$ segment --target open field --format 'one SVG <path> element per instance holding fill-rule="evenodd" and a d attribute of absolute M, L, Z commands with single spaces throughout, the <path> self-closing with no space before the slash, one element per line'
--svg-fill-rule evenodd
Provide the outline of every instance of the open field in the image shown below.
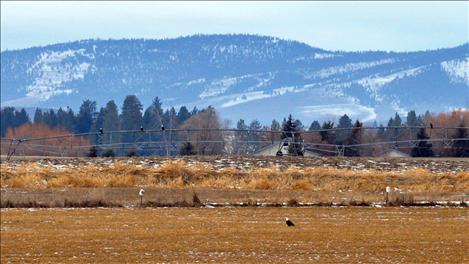
<path fill-rule="evenodd" d="M 146 263 L 163 262 L 217 262 L 269 263 L 304 262 L 335 263 L 469 263 L 468 208 L 358 208 L 202 208 L 94 209 L 1 209 L 1 263 L 26 262 L 82 262 L 105 263 L 142 262 Z M 295 222 L 296 227 L 290 228 L 283 223 L 286 215 Z"/>

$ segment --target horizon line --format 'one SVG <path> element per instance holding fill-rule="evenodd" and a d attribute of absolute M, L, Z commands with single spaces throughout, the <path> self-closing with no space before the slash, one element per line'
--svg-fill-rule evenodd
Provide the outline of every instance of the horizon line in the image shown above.
<path fill-rule="evenodd" d="M 469 40 L 458 45 L 447 47 L 413 50 L 404 51 L 384 50 L 373 50 L 369 49 L 355 50 L 334 50 L 321 47 L 312 46 L 308 43 L 293 39 L 277 37 L 269 35 L 246 33 L 216 33 L 212 34 L 202 33 L 196 33 L 198 34 L 182 35 L 177 37 L 159 38 L 144 38 L 146 37 L 138 38 L 109 38 L 105 39 L 99 38 L 94 38 L 80 39 L 68 41 L 45 44 L 46 45 L 37 45 L 24 48 L 10 49 L 6 48 L 6 49 L 0 51 L 0 53 L 9 52 L 14 52 L 28 50 L 28 49 L 43 48 L 50 46 L 74 43 L 76 42 L 95 41 L 130 41 L 134 40 L 155 41 L 165 41 L 196 37 L 224 36 L 240 36 L 263 37 L 277 39 L 288 42 L 295 42 L 306 45 L 312 48 L 320 49 L 325 51 L 334 52 L 350 53 L 359 52 L 374 52 L 397 53 L 410 53 L 417 52 L 434 51 L 444 49 L 450 49 L 460 47 L 469 44 Z"/>

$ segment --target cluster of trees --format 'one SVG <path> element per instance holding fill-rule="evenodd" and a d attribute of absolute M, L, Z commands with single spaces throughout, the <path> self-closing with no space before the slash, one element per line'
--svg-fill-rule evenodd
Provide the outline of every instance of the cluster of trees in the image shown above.
<path fill-rule="evenodd" d="M 469 140 L 455 140 L 451 143 L 431 140 L 439 138 L 456 139 L 469 137 L 469 131 L 465 127 L 469 127 L 469 111 L 456 111 L 434 115 L 428 112 L 420 116 L 414 111 L 410 111 L 404 120 L 397 112 L 388 122 L 387 126 L 374 124 L 371 129 L 363 129 L 363 123 L 358 120 L 353 120 L 346 114 L 340 117 L 337 123 L 330 121 L 314 121 L 306 128 L 299 119 L 289 116 L 280 122 L 274 119 L 270 126 L 262 125 L 257 119 L 247 123 L 244 119 L 237 120 L 235 133 L 225 134 L 217 129 L 229 127 L 228 122 L 222 123 L 215 109 L 211 107 L 199 110 L 194 107 L 190 112 L 184 105 L 177 110 L 173 107 L 163 110 L 161 101 L 157 96 L 145 110 L 136 95 L 129 95 L 125 99 L 121 108 L 112 100 L 98 110 L 95 100 L 84 100 L 77 113 L 70 109 L 46 110 L 37 109 L 31 121 L 24 109 L 18 111 L 11 107 L 1 108 L 1 136 L 11 138 L 31 137 L 26 130 L 48 131 L 43 135 L 70 133 L 79 134 L 93 132 L 86 140 L 69 143 L 99 145 L 128 144 L 132 149 L 132 144 L 146 142 L 165 142 L 158 151 L 137 150 L 126 148 L 115 154 L 115 148 L 106 149 L 94 147 L 89 150 L 89 155 L 94 156 L 169 154 L 191 155 L 233 154 L 249 154 L 280 140 L 290 140 L 288 151 L 291 155 L 303 155 L 305 150 L 318 151 L 323 155 L 335 155 L 339 150 L 346 156 L 380 156 L 393 148 L 413 156 L 469 156 Z M 96 136 L 102 131 L 137 131 L 141 129 L 161 131 L 161 127 L 187 129 L 197 129 L 201 131 L 173 133 L 150 133 L 144 137 L 138 133 L 105 133 L 100 137 Z M 457 129 L 440 130 L 432 127 L 461 127 Z M 412 146 L 406 141 L 420 139 L 416 145 Z"/>
<path fill-rule="evenodd" d="M 386 128 L 383 124 L 379 125 L 375 122 L 370 129 L 363 129 L 363 123 L 358 120 L 353 121 L 346 113 L 338 119 L 337 125 L 334 121 L 324 121 L 321 125 L 320 121 L 313 121 L 308 128 L 305 128 L 301 121 L 290 116 L 282 121 L 282 125 L 274 119 L 270 127 L 260 125 L 258 121 L 254 120 L 247 126 L 241 118 L 237 124 L 237 130 L 256 129 L 272 131 L 279 131 L 282 127 L 281 138 L 290 137 L 297 143 L 289 145 L 295 148 L 288 151 L 293 155 L 303 148 L 299 142 L 307 149 L 316 151 L 323 155 L 336 155 L 338 151 L 343 151 L 344 156 L 382 156 L 391 150 L 396 149 L 406 154 L 417 157 L 444 156 L 469 157 L 469 140 L 457 140 L 469 137 L 469 130 L 464 127 L 469 127 L 469 111 L 457 110 L 449 113 L 432 114 L 428 111 L 420 116 L 414 111 L 409 111 L 405 119 L 401 118 L 398 113 L 389 119 Z M 259 149 L 256 140 L 268 140 L 269 136 L 261 133 L 238 132 L 239 141 L 254 141 L 241 149 L 240 153 L 257 151 Z M 408 140 L 418 140 L 414 146 Z M 278 141 L 278 135 L 271 137 Z M 333 147 L 328 147 L 323 145 L 336 145 Z M 445 127 L 451 129 L 435 129 Z M 293 137 L 289 131 L 294 131 Z M 445 137 L 447 141 L 441 141 Z M 439 140 L 433 142 L 434 138 Z"/>
<path fill-rule="evenodd" d="M 70 108 L 65 109 L 49 110 L 36 109 L 33 120 L 31 120 L 24 109 L 18 111 L 13 107 L 6 107 L 1 109 L 1 136 L 5 137 L 8 128 L 16 128 L 24 124 L 31 123 L 37 124 L 41 123 L 47 125 L 51 128 L 60 127 L 64 128 L 73 133 L 81 133 L 96 132 L 101 128 L 108 131 L 125 130 L 130 130 L 139 129 L 141 125 L 148 129 L 152 129 L 159 128 L 162 124 L 167 127 L 178 127 L 192 116 L 200 112 L 196 107 L 190 111 L 184 106 L 180 107 L 179 111 L 173 108 L 163 111 L 161 101 L 157 96 L 153 101 L 151 105 L 143 112 L 143 107 L 138 98 L 134 95 L 130 95 L 125 98 L 120 115 L 117 104 L 112 100 L 98 110 L 95 101 L 85 100 L 81 105 L 77 114 Z"/>
<path fill-rule="evenodd" d="M 33 120 L 30 120 L 25 110 L 17 111 L 12 107 L 6 107 L 1 110 L 1 136 L 9 138 L 27 138 L 31 136 L 22 132 L 28 129 L 36 129 L 35 125 L 43 124 L 49 128 L 47 131 L 52 135 L 62 132 L 62 134 L 70 133 L 79 134 L 93 132 L 99 133 L 101 131 L 138 130 L 142 127 L 146 130 L 159 129 L 163 126 L 169 128 L 179 128 L 192 117 L 199 115 L 198 119 L 209 113 L 213 112 L 212 119 L 219 119 L 214 110 L 210 108 L 199 110 L 195 107 L 190 112 L 186 106 L 181 106 L 178 111 L 173 107 L 163 111 L 161 100 L 156 96 L 151 105 L 144 110 L 140 100 L 134 95 L 130 95 L 125 98 L 120 112 L 116 103 L 112 100 L 98 110 L 96 102 L 91 100 L 84 100 L 76 114 L 71 108 L 54 110 L 48 110 L 36 109 Z M 106 133 L 100 138 L 93 136 L 88 136 L 90 143 L 97 144 L 128 143 L 139 141 L 140 135 L 131 133 L 111 134 Z M 99 154 L 97 148 L 93 147 L 90 151 L 89 155 L 94 156 Z M 184 127 L 198 126 L 196 120 L 192 120 Z M 152 138 L 154 142 L 162 139 L 162 135 L 157 135 Z M 210 147 L 201 147 L 201 153 L 209 152 Z M 124 154 L 126 153 L 115 153 L 105 150 L 106 155 Z M 219 125 L 212 121 L 207 125 L 212 126 Z M 129 150 L 128 153 L 134 153 L 136 150 Z M 42 125 L 40 131 L 44 131 Z"/>

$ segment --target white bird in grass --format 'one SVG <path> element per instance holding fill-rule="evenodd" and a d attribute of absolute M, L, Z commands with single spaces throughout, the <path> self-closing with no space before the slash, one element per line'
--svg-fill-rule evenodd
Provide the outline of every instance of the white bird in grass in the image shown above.
<path fill-rule="evenodd" d="M 291 227 L 296 225 L 287 217 L 286 216 L 285 220 L 288 227 Z"/>
<path fill-rule="evenodd" d="M 140 206 L 144 205 L 143 204 L 143 196 L 145 191 L 143 190 L 145 189 L 140 189 L 139 193 L 140 199 L 141 197 L 140 202 Z"/>

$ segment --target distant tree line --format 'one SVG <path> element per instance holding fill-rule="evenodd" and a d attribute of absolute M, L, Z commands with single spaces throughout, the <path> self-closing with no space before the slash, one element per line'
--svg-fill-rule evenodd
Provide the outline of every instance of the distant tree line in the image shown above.
<path fill-rule="evenodd" d="M 353 120 L 346 114 L 340 117 L 337 123 L 333 121 L 314 121 L 306 128 L 301 121 L 289 115 L 280 122 L 274 119 L 269 126 L 263 125 L 256 119 L 248 123 L 242 119 L 237 121 L 235 134 L 231 138 L 215 130 L 185 134 L 150 134 L 144 138 L 139 133 L 103 133 L 101 137 L 95 136 L 88 139 L 94 145 L 110 145 L 117 143 L 156 142 L 186 141 L 179 145 L 178 154 L 182 155 L 243 154 L 256 153 L 269 142 L 273 145 L 280 140 L 291 140 L 287 151 L 292 155 L 303 155 L 305 151 L 312 151 L 322 155 L 336 155 L 339 151 L 345 156 L 381 156 L 394 149 L 409 155 L 422 157 L 431 156 L 452 156 L 465 157 L 469 156 L 469 141 L 457 140 L 450 142 L 431 142 L 432 139 L 445 138 L 449 140 L 469 137 L 469 129 L 461 128 L 446 131 L 433 129 L 433 127 L 469 127 L 469 111 L 460 111 L 434 115 L 428 112 L 418 116 L 415 111 L 408 112 L 405 120 L 397 113 L 389 119 L 386 127 L 382 124 L 373 123 L 374 129 L 363 129 L 363 123 L 358 120 Z M 47 125 L 51 130 L 55 128 L 77 134 L 92 132 L 98 134 L 103 131 L 141 130 L 156 130 L 164 128 L 199 129 L 228 128 L 228 124 L 222 124 L 216 110 L 211 106 L 200 110 L 195 107 L 190 111 L 185 105 L 176 110 L 174 106 L 164 111 L 159 97 L 155 97 L 151 104 L 145 109 L 136 95 L 127 95 L 120 109 L 112 99 L 105 106 L 98 109 L 95 101 L 84 100 L 76 113 L 70 108 L 54 110 L 36 110 L 32 121 L 24 109 L 18 110 L 12 107 L 1 108 L 1 137 L 20 137 L 17 131 L 25 131 L 27 128 L 17 129 L 28 124 L 28 129 L 34 129 L 34 125 Z M 168 154 L 168 145 L 156 152 L 143 150 L 127 149 L 116 153 L 114 148 L 93 148 L 89 150 L 89 156 L 96 156 Z M 419 139 L 415 145 L 410 147 L 401 141 Z M 396 142 L 392 144 L 379 145 L 367 143 Z M 169 146 L 174 150 L 174 146 Z"/>

